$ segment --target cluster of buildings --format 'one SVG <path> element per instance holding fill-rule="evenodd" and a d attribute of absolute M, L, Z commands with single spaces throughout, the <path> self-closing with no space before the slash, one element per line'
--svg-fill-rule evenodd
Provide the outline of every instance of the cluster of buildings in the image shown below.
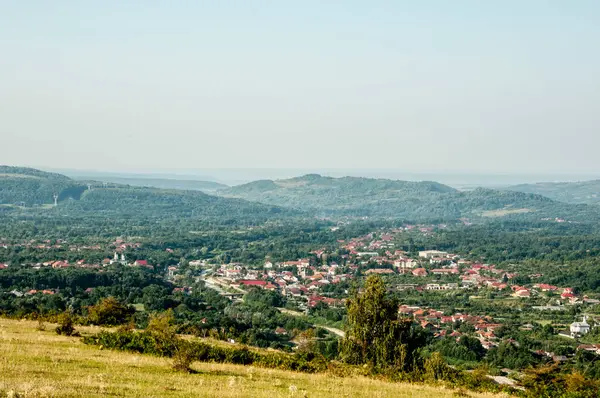
<path fill-rule="evenodd" d="M 119 264 L 129 266 L 145 267 L 151 269 L 155 268 L 149 264 L 147 260 L 138 259 L 131 262 L 127 260 L 124 254 L 119 255 L 116 251 L 112 259 L 108 258 L 104 259 L 101 263 L 90 263 L 83 259 L 71 263 L 69 260 L 53 260 L 31 264 L 32 268 L 37 269 L 50 267 L 54 269 L 75 268 L 99 269 L 108 265 Z M 8 264 L 0 263 L 0 269 L 9 268 Z"/>
<path fill-rule="evenodd" d="M 321 302 L 334 306 L 340 304 L 340 300 L 330 299 L 319 294 L 320 289 L 328 285 L 334 285 L 353 278 L 352 274 L 345 274 L 340 272 L 341 268 L 337 263 L 327 264 L 319 266 L 311 265 L 308 258 L 274 264 L 268 260 L 262 270 L 248 269 L 241 264 L 232 264 L 222 265 L 214 275 L 223 284 L 242 289 L 255 287 L 280 292 L 287 297 L 298 302 L 302 306 L 312 307 Z"/>
<path fill-rule="evenodd" d="M 39 240 L 31 240 L 15 243 L 5 242 L 7 241 L 0 242 L 0 249 L 22 248 L 23 249 L 52 250 L 59 249 L 68 250 L 74 252 L 97 250 L 103 250 L 102 246 L 97 244 L 91 245 L 78 245 L 70 244 L 65 240 L 60 239 L 55 241 L 49 240 L 37 241 Z"/>
<path fill-rule="evenodd" d="M 494 331 L 503 325 L 496 322 L 490 316 L 480 316 L 458 313 L 450 315 L 446 315 L 443 311 L 427 308 L 416 307 L 414 306 L 401 305 L 398 310 L 400 316 L 410 317 L 424 328 L 434 333 L 434 337 L 452 337 L 459 338 L 463 334 L 452 326 L 458 322 L 469 324 L 475 329 L 475 335 L 480 341 L 484 348 L 489 349 L 498 345 L 499 341 Z"/>

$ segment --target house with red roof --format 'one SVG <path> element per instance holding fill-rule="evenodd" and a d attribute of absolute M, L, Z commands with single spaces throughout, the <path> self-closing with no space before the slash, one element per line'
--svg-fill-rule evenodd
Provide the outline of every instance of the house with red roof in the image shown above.
<path fill-rule="evenodd" d="M 370 269 L 366 271 L 365 270 L 365 274 L 393 274 L 394 272 L 393 270 L 389 269 Z"/>
<path fill-rule="evenodd" d="M 417 309 L 418 311 L 418 307 L 411 307 L 404 305 L 400 305 L 398 311 L 399 314 L 408 315 L 412 315 Z"/>
<path fill-rule="evenodd" d="M 451 275 L 458 274 L 459 272 L 457 268 L 437 268 L 439 269 L 435 269 L 431 270 L 431 273 L 435 275 Z"/>
<path fill-rule="evenodd" d="M 52 263 L 52 268 L 56 269 L 69 267 L 71 265 L 67 262 L 69 261 L 56 261 Z"/>
<path fill-rule="evenodd" d="M 423 277 L 427 276 L 427 271 L 424 269 L 426 268 L 417 268 L 412 271 L 412 273 L 414 276 Z"/>
<path fill-rule="evenodd" d="M 515 291 L 513 295 L 513 296 L 523 298 L 527 298 L 531 296 L 531 292 L 529 289 L 525 288 L 521 288 L 521 289 Z"/>
<path fill-rule="evenodd" d="M 240 270 L 232 269 L 226 269 L 224 272 L 224 276 L 229 278 L 236 279 L 243 277 Z"/>
<path fill-rule="evenodd" d="M 558 287 L 556 286 L 551 285 L 547 284 L 537 284 L 533 286 L 544 292 L 554 291 L 558 290 Z"/>
<path fill-rule="evenodd" d="M 239 286 L 256 287 L 264 288 L 267 286 L 268 282 L 263 280 L 239 280 L 238 282 Z"/>
<path fill-rule="evenodd" d="M 572 293 L 570 293 L 566 292 L 561 294 L 561 299 L 565 300 L 569 300 L 572 303 L 577 302 L 579 298 Z"/>

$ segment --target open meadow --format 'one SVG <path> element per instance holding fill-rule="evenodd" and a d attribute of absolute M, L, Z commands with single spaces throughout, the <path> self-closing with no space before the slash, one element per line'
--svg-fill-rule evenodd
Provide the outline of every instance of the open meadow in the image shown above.
<path fill-rule="evenodd" d="M 148 397 L 377 397 L 441 397 L 466 396 L 449 389 L 418 385 L 391 383 L 362 377 L 340 378 L 325 374 L 309 374 L 234 365 L 195 362 L 192 367 L 196 373 L 190 374 L 181 373 L 171 370 L 171 360 L 151 356 L 104 350 L 83 344 L 79 338 L 55 335 L 54 325 L 47 325 L 44 331 L 36 330 L 38 322 L 0 319 L 0 396 L 33 397 L 90 397 L 113 396 Z M 96 332 L 101 328 L 79 327 L 82 334 Z M 498 396 L 491 394 L 478 394 L 469 392 L 467 396 L 478 397 Z"/>

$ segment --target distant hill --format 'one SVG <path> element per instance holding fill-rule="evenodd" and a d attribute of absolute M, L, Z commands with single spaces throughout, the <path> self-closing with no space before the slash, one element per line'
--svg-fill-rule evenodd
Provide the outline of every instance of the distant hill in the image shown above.
<path fill-rule="evenodd" d="M 5 166 L 0 166 L 0 205 L 30 207 L 54 204 L 54 195 L 58 195 L 58 204 L 57 211 L 83 215 L 132 216 L 151 218 L 178 217 L 220 217 L 226 219 L 245 218 L 262 219 L 295 213 L 275 206 L 249 202 L 241 199 L 212 196 L 199 191 L 166 189 L 142 187 L 134 187 L 112 183 L 106 184 L 96 181 L 77 181 L 60 174 L 48 173 L 34 169 Z"/>
<path fill-rule="evenodd" d="M 315 174 L 310 174 L 304 176 L 282 180 L 263 180 L 236 186 L 216 193 L 228 197 L 236 197 L 259 202 L 288 207 L 314 212 L 359 216 L 379 215 L 390 216 L 404 216 L 414 213 L 416 207 L 424 205 L 423 199 L 426 198 L 428 204 L 441 200 L 446 194 L 459 192 L 453 188 L 434 182 L 413 182 L 353 177 L 345 177 L 341 178 L 325 177 Z"/>
<path fill-rule="evenodd" d="M 312 174 L 284 180 L 262 180 L 216 191 L 216 197 L 197 190 L 165 189 L 89 181 L 78 181 L 60 174 L 25 168 L 2 166 L 0 170 L 0 209 L 5 212 L 16 206 L 24 207 L 51 206 L 54 202 L 54 195 L 58 195 L 59 206 L 56 210 L 61 214 L 89 216 L 156 218 L 209 218 L 226 222 L 233 220 L 263 220 L 303 214 L 307 217 L 324 216 L 381 217 L 416 221 L 455 220 L 459 218 L 514 217 L 529 220 L 544 218 L 562 218 L 574 221 L 600 221 L 600 215 L 594 206 L 561 203 L 540 195 L 511 191 L 500 191 L 481 188 L 464 192 L 436 182 L 416 182 L 352 177 L 334 178 Z"/>
<path fill-rule="evenodd" d="M 217 194 L 227 197 L 236 197 L 268 204 L 298 209 L 324 215 L 391 217 L 413 220 L 452 219 L 463 217 L 494 217 L 511 215 L 538 219 L 542 217 L 576 217 L 583 220 L 582 214 L 590 211 L 585 207 L 575 207 L 556 202 L 539 195 L 479 188 L 471 191 L 461 192 L 448 186 L 434 182 L 418 182 L 350 177 L 334 178 L 312 174 L 285 180 L 262 180 L 218 191 Z"/>
<path fill-rule="evenodd" d="M 570 182 L 545 182 L 533 184 L 524 184 L 512 186 L 505 188 L 508 190 L 542 195 L 555 200 L 567 203 L 582 204 L 592 204 L 596 205 L 600 204 L 600 180 L 591 180 L 593 181 Z"/>
<path fill-rule="evenodd" d="M 94 188 L 85 192 L 78 201 L 68 203 L 69 212 L 87 213 L 96 215 L 101 214 L 119 216 L 136 216 L 140 218 L 181 217 L 220 217 L 229 219 L 246 217 L 261 218 L 292 214 L 294 212 L 271 205 L 262 204 L 234 198 L 225 198 L 209 195 L 199 191 L 169 190 L 154 188 L 118 186 L 103 188 Z"/>
<path fill-rule="evenodd" d="M 4 165 L 0 165 L 0 178 L 35 178 L 52 180 L 56 180 L 67 181 L 71 180 L 70 178 L 61 174 L 42 171 L 37 169 L 25 167 L 17 167 Z"/>
<path fill-rule="evenodd" d="M 165 189 L 194 190 L 210 193 L 222 189 L 228 188 L 227 185 L 211 181 L 190 180 L 182 179 L 159 178 L 131 177 L 105 176 L 99 175 L 97 176 L 77 176 L 75 180 L 85 181 L 89 180 L 141 187 L 152 187 Z"/>
<path fill-rule="evenodd" d="M 80 182 L 75 181 L 63 175 L 55 173 L 50 173 L 35 169 L 30 168 L 6 166 L 0 166 L 0 205 L 5 204 L 25 206 L 31 206 L 47 204 L 52 204 L 54 201 L 54 195 L 58 195 L 58 200 L 62 201 L 68 198 L 78 199 L 87 187 Z"/>

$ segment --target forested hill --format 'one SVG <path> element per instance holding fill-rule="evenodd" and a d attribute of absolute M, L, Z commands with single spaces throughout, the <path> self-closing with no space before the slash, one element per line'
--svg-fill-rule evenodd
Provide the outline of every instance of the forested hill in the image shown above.
<path fill-rule="evenodd" d="M 61 174 L 42 171 L 37 169 L 24 167 L 16 167 L 4 165 L 0 165 L 0 177 L 5 178 L 36 178 L 52 180 L 58 180 L 67 181 L 71 180 L 70 178 Z"/>
<path fill-rule="evenodd" d="M 455 220 L 459 218 L 516 217 L 526 220 L 539 220 L 543 218 L 561 218 L 571 221 L 600 221 L 600 216 L 595 206 L 568 204 L 554 201 L 543 196 L 521 192 L 481 189 L 465 192 L 434 182 L 414 182 L 352 177 L 337 178 L 323 177 L 315 174 L 284 180 L 263 180 L 218 191 L 218 196 L 211 196 L 199 191 L 139 187 L 94 181 L 77 181 L 62 175 L 32 169 L 2 166 L 0 176 L 0 212 L 15 211 L 19 208 L 44 206 L 53 207 L 54 195 L 58 195 L 57 214 L 88 217 L 100 215 L 109 219 L 116 217 L 132 217 L 151 219 L 209 218 L 218 222 L 247 221 L 253 222 L 302 214 L 306 217 L 321 216 L 383 217 L 414 221 Z"/>
<path fill-rule="evenodd" d="M 158 218 L 163 219 L 183 217 L 206 218 L 228 220 L 243 219 L 264 220 L 269 218 L 297 214 L 293 211 L 259 203 L 254 203 L 241 199 L 212 196 L 199 191 L 173 190 L 139 187 L 115 184 L 107 184 L 96 181 L 77 181 L 59 174 L 48 173 L 33 169 L 2 166 L 0 176 L 0 211 L 15 211 L 19 208 L 23 208 L 43 206 L 50 207 L 54 204 L 54 195 L 58 195 L 58 206 L 52 211 L 58 214 L 77 216 L 94 216 L 117 217 Z"/>
<path fill-rule="evenodd" d="M 316 175 L 307 175 L 285 180 L 262 180 L 218 191 L 218 194 L 228 197 L 235 197 L 270 204 L 330 215 L 397 217 L 410 220 L 455 219 L 462 217 L 494 217 L 507 216 L 531 219 L 539 219 L 545 217 L 585 220 L 591 210 L 586 206 L 576 206 L 559 203 L 539 195 L 484 189 L 462 192 L 448 186 L 433 182 L 415 182 L 351 177 L 335 178 Z"/>
<path fill-rule="evenodd" d="M 58 195 L 58 200 L 62 201 L 68 198 L 79 199 L 86 188 L 86 185 L 75 181 L 63 175 L 54 173 L 50 173 L 35 169 L 22 167 L 0 166 L 0 205 L 36 206 L 37 205 L 52 204 L 54 201 L 54 195 Z"/>
<path fill-rule="evenodd" d="M 539 194 L 555 200 L 567 203 L 584 204 L 592 204 L 596 205 L 600 204 L 600 180 L 591 180 L 593 181 L 569 182 L 545 182 L 533 184 L 525 184 L 517 185 L 506 188 L 508 190 L 527 193 Z"/>
<path fill-rule="evenodd" d="M 118 186 L 103 188 L 94 188 L 85 192 L 78 201 L 69 201 L 62 206 L 61 211 L 85 215 L 125 216 L 140 218 L 207 218 L 228 220 L 245 218 L 262 219 L 296 214 L 292 210 L 280 208 L 276 206 L 247 201 L 242 199 L 230 198 L 225 198 L 209 195 L 199 191 L 169 190 L 154 188 Z"/>
<path fill-rule="evenodd" d="M 211 181 L 194 180 L 184 179 L 159 178 L 151 177 L 131 177 L 109 176 L 78 176 L 74 179 L 85 181 L 92 180 L 96 180 L 104 182 L 141 187 L 151 187 L 164 189 L 195 190 L 201 191 L 206 193 L 210 193 L 220 189 L 227 189 L 227 185 Z"/>

